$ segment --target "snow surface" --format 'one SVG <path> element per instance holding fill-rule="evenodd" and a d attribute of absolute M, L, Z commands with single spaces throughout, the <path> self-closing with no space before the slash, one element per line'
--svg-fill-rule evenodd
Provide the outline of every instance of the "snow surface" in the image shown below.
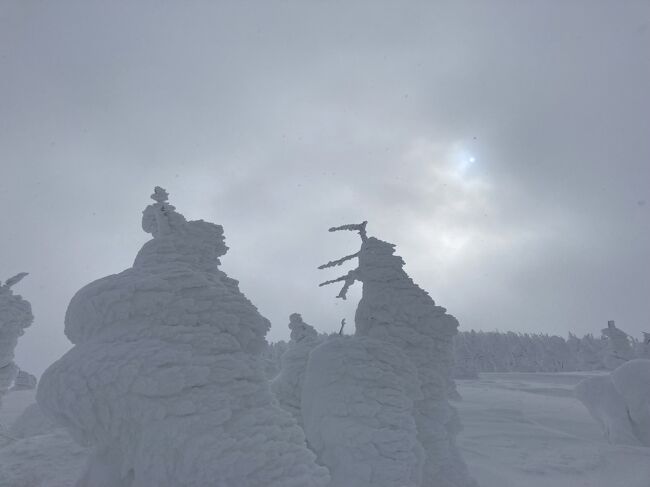
<path fill-rule="evenodd" d="M 291 415 L 276 405 L 266 379 L 261 354 L 266 346 L 265 335 L 271 325 L 239 290 L 237 282 L 218 269 L 219 257 L 226 253 L 222 226 L 202 221 L 188 221 L 167 202 L 167 192 L 157 187 L 152 197 L 156 202 L 144 210 L 142 227 L 155 238 L 144 244 L 131 268 L 86 285 L 73 298 L 66 313 L 65 334 L 76 345 L 43 374 L 37 392 L 38 403 L 47 415 L 66 428 L 79 444 L 93 448 L 78 487 L 262 487 L 317 487 L 329 484 L 328 471 L 315 463 L 315 455 L 307 449 L 303 432 Z"/>
<path fill-rule="evenodd" d="M 479 380 L 458 380 L 458 388 L 464 400 L 457 405 L 464 427 L 458 438 L 458 444 L 473 476 L 479 480 L 480 487 L 648 487 L 650 483 L 650 448 L 609 444 L 603 436 L 599 425 L 587 412 L 585 408 L 573 395 L 574 386 L 585 378 L 603 376 L 598 372 L 574 373 L 482 373 Z"/>

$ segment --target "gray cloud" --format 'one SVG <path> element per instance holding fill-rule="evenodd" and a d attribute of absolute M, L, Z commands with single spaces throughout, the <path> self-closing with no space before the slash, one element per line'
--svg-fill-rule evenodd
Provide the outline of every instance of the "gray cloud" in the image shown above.
<path fill-rule="evenodd" d="M 315 266 L 357 249 L 355 236 L 326 233 L 328 226 L 368 219 L 370 233 L 395 243 L 415 280 L 460 319 L 462 328 L 503 329 L 557 333 L 598 331 L 608 319 L 616 319 L 624 330 L 636 334 L 648 328 L 650 280 L 650 105 L 649 4 L 645 1 L 509 2 L 111 2 L 4 2 L 0 8 L 0 192 L 1 214 L 0 268 L 5 278 L 23 269 L 32 273 L 17 290 L 33 303 L 36 320 L 19 344 L 18 361 L 38 373 L 69 346 L 63 335 L 63 313 L 72 294 L 90 280 L 127 268 L 147 236 L 140 230 L 140 215 L 155 184 L 168 188 L 173 204 L 188 217 L 223 223 L 231 251 L 223 259 L 224 269 L 241 281 L 241 287 L 273 322 L 272 339 L 286 337 L 289 313 L 296 311 L 321 330 L 334 330 L 345 315 L 351 324 L 357 290 L 346 303 L 333 299 L 338 290 L 315 286 L 331 276 Z"/>

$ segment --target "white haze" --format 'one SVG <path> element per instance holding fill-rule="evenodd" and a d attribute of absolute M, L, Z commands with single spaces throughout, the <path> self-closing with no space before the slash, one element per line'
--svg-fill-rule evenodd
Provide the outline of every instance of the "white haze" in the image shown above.
<path fill-rule="evenodd" d="M 286 338 L 289 313 L 298 312 L 321 332 L 337 329 L 343 316 L 352 324 L 358 289 L 346 303 L 335 299 L 336 290 L 316 286 L 333 275 L 316 270 L 317 265 L 358 250 L 358 238 L 326 233 L 329 226 L 368 219 L 369 233 L 397 244 L 412 277 L 468 329 L 531 331 L 561 334 L 597 332 L 612 318 L 625 331 L 638 337 L 650 318 L 650 190 L 650 107 L 649 2 L 641 1 L 532 2 L 198 2 L 44 2 L 11 0 L 0 3 L 0 259 L 1 281 L 22 270 L 32 273 L 15 289 L 32 303 L 36 320 L 18 345 L 17 363 L 38 374 L 70 345 L 62 334 L 64 310 L 75 291 L 93 279 L 125 269 L 146 238 L 139 221 L 154 185 L 165 186 L 174 205 L 187 216 L 222 223 L 231 251 L 222 259 L 224 270 L 240 279 L 242 289 L 273 323 L 269 339 Z"/>

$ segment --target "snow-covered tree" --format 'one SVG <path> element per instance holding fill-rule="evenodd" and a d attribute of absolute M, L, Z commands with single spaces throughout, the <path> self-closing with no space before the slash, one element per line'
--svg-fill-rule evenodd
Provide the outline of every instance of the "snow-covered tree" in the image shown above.
<path fill-rule="evenodd" d="M 269 343 L 262 352 L 262 358 L 267 379 L 272 380 L 280 373 L 281 367 L 281 360 L 282 356 L 286 351 L 288 347 L 288 342 L 281 340 L 277 342 Z"/>
<path fill-rule="evenodd" d="M 358 258 L 358 266 L 343 276 L 322 284 L 344 283 L 338 298 L 345 299 L 350 286 L 357 280 L 364 286 L 355 317 L 356 329 L 355 336 L 329 340 L 312 351 L 307 371 L 302 405 L 307 438 L 324 464 L 331 468 L 332 478 L 346 486 L 392 486 L 412 485 L 420 487 L 473 485 L 455 444 L 455 437 L 460 427 L 457 414 L 448 401 L 449 390 L 454 390 L 451 372 L 453 365 L 453 337 L 457 331 L 458 322 L 444 308 L 437 306 L 428 294 L 416 285 L 403 269 L 404 261 L 394 254 L 395 245 L 367 236 L 365 223 L 333 227 L 330 231 L 349 230 L 358 232 L 363 243 L 359 252 L 325 264 L 321 268 L 335 267 Z M 355 479 L 344 483 L 346 476 Z"/>
<path fill-rule="evenodd" d="M 271 383 L 271 388 L 281 407 L 290 413 L 302 425 L 301 400 L 305 372 L 310 353 L 323 339 L 312 326 L 304 322 L 300 314 L 294 312 L 290 317 L 289 327 L 291 331 L 289 346 L 282 356 L 280 373 Z"/>
<path fill-rule="evenodd" d="M 469 342 L 469 336 L 466 334 L 458 334 L 454 339 L 454 362 L 453 377 L 459 379 L 474 379 L 478 378 L 478 371 L 475 354 Z"/>
<path fill-rule="evenodd" d="M 16 376 L 12 390 L 32 390 L 36 388 L 37 382 L 37 378 L 33 375 L 23 370 L 19 370 Z"/>
<path fill-rule="evenodd" d="M 607 338 L 607 347 L 604 355 L 603 362 L 607 369 L 612 370 L 634 357 L 633 349 L 628 335 L 624 332 L 616 327 L 614 321 L 609 321 L 607 327 L 602 330 L 603 336 Z"/>
<path fill-rule="evenodd" d="M 650 333 L 643 332 L 643 340 L 637 344 L 637 357 L 640 358 L 650 359 Z"/>
<path fill-rule="evenodd" d="M 14 361 L 14 353 L 19 337 L 24 334 L 24 330 L 32 324 L 33 316 L 30 303 L 18 295 L 14 294 L 11 288 L 25 277 L 28 273 L 20 273 L 8 279 L 4 284 L 0 283 L 0 403 L 14 381 L 19 370 Z"/>
<path fill-rule="evenodd" d="M 577 359 L 579 370 L 597 370 L 604 369 L 603 358 L 604 350 L 607 344 L 605 340 L 596 338 L 591 334 L 587 334 L 580 340 Z"/>
<path fill-rule="evenodd" d="M 581 339 L 570 333 L 568 339 L 552 335 L 492 331 L 487 332 L 471 330 L 459 333 L 454 339 L 454 352 L 456 363 L 455 378 L 472 378 L 471 371 L 484 372 L 554 372 L 584 370 L 597 370 L 605 368 L 603 364 L 604 351 L 608 343 L 607 339 L 595 339 L 590 333 Z"/>
<path fill-rule="evenodd" d="M 94 449 L 79 485 L 98 487 L 322 487 L 329 483 L 328 471 L 315 463 L 315 456 L 306 446 L 303 431 L 292 417 L 275 403 L 265 376 L 261 357 L 270 323 L 240 291 L 237 282 L 219 269 L 220 257 L 227 252 L 222 227 L 202 220 L 188 221 L 167 202 L 167 193 L 158 187 L 152 196 L 155 202 L 143 211 L 142 227 L 154 237 L 143 245 L 131 268 L 88 284 L 73 297 L 66 314 L 65 333 L 75 346 L 43 374 L 37 392 L 38 403 L 48 416 L 68 429 L 76 440 Z"/>

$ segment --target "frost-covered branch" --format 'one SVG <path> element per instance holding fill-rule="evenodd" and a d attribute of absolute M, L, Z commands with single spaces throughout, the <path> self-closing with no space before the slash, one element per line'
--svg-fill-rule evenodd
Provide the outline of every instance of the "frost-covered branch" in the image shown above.
<path fill-rule="evenodd" d="M 10 288 L 14 285 L 21 281 L 24 277 L 28 275 L 28 273 L 26 272 L 22 272 L 18 274 L 8 279 L 7 279 L 3 287 Z"/>
<path fill-rule="evenodd" d="M 344 282 L 344 285 L 337 297 L 338 298 L 346 299 L 348 289 L 358 278 L 358 268 L 357 268 L 338 278 L 321 283 L 318 287 L 338 282 Z M 336 227 L 329 228 L 330 233 L 331 232 L 346 230 L 359 232 L 362 242 L 366 242 L 367 238 L 366 230 L 367 220 L 359 224 L 348 224 Z M 318 267 L 318 269 L 324 269 L 339 266 L 348 261 L 360 257 L 361 250 L 353 254 L 348 255 L 336 260 L 331 261 Z"/>
<path fill-rule="evenodd" d="M 358 231 L 363 242 L 367 239 L 366 229 L 367 221 L 363 221 L 362 223 L 358 224 L 348 224 L 336 227 L 331 227 L 328 232 L 332 232 L 345 230 L 354 231 Z"/>
<path fill-rule="evenodd" d="M 356 252 L 356 253 L 349 255 L 337 260 L 331 261 L 318 267 L 320 270 L 324 269 L 341 265 L 345 262 L 359 257 L 360 253 L 361 252 Z"/>
<path fill-rule="evenodd" d="M 349 272 L 345 275 L 338 278 L 320 283 L 319 287 L 339 282 L 343 282 L 345 283 L 343 287 L 337 297 L 345 300 L 347 296 L 347 292 L 350 287 L 357 279 L 357 274 L 356 269 Z"/>

